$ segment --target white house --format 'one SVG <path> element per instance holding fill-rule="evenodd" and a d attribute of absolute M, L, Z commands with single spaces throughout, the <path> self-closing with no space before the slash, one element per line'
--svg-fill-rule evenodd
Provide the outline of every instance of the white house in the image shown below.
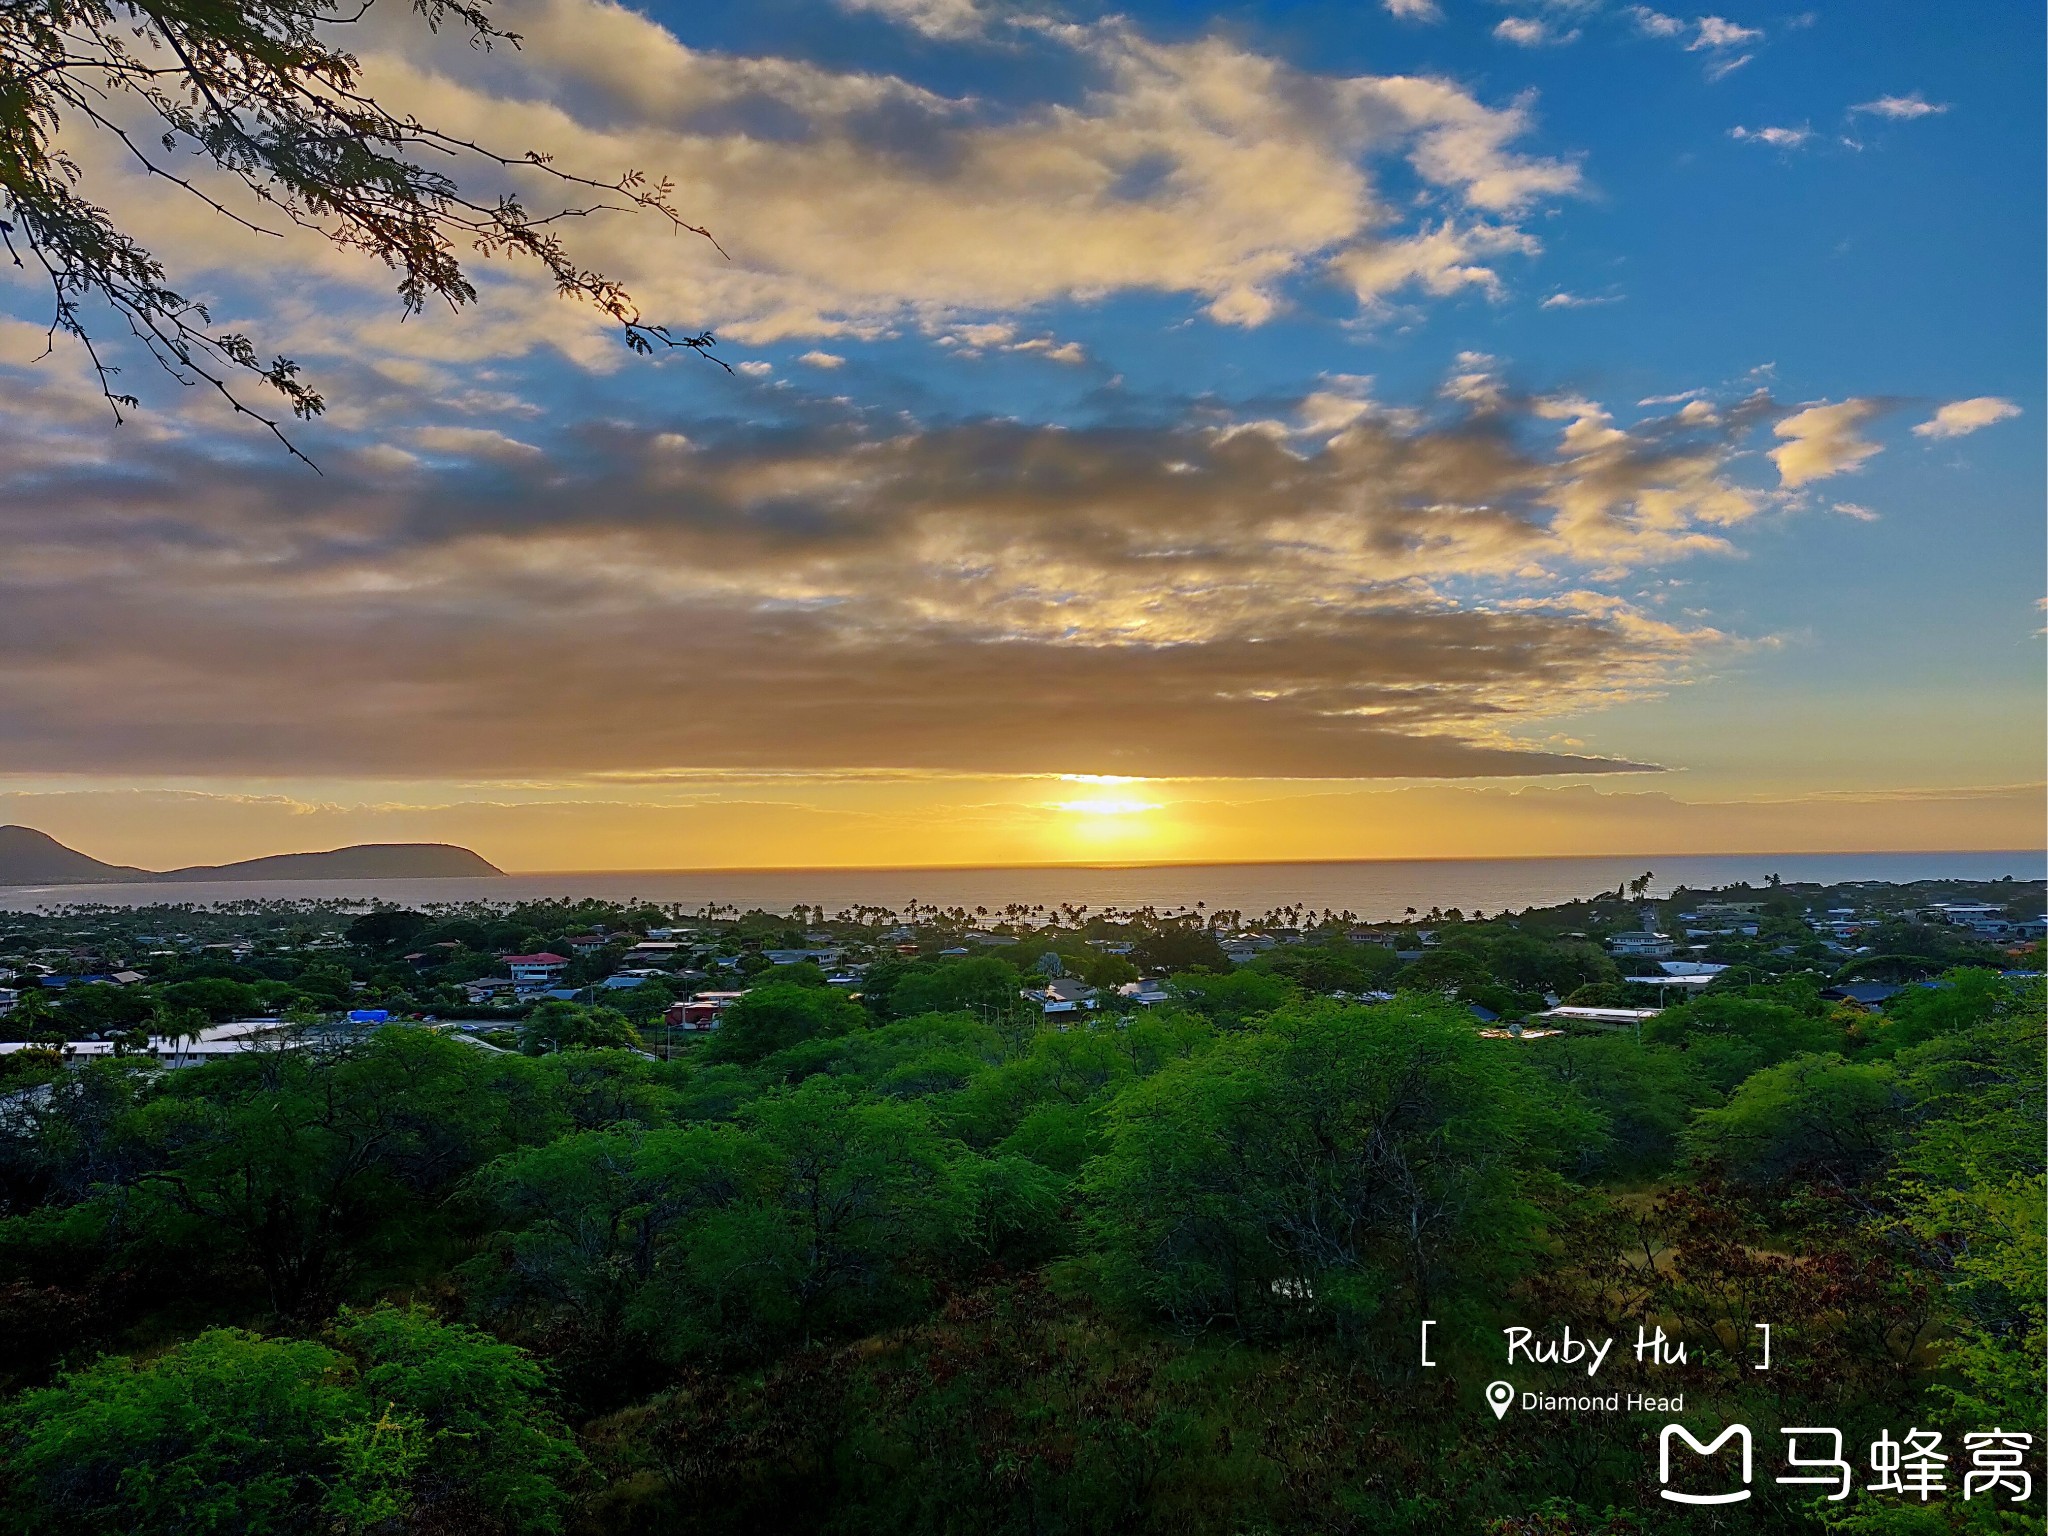
<path fill-rule="evenodd" d="M 1073 977 L 1061 976 L 1048 979 L 1043 986 L 1026 990 L 1020 995 L 1039 1006 L 1046 1017 L 1064 1017 L 1095 1010 L 1098 1006 L 1097 990 Z"/>
<path fill-rule="evenodd" d="M 1644 1021 L 1656 1017 L 1663 1010 L 1654 1008 L 1648 1009 L 1608 1008 L 1572 1005 L 1564 1005 L 1536 1014 L 1532 1018 L 1575 1023 L 1613 1029 L 1639 1028 Z"/>
<path fill-rule="evenodd" d="M 1648 931 L 1635 931 L 1616 935 L 1609 942 L 1610 952 L 1617 958 L 1665 959 L 1675 954 L 1677 945 L 1669 935 Z"/>
<path fill-rule="evenodd" d="M 543 990 L 551 987 L 570 963 L 569 958 L 545 951 L 530 955 L 515 955 L 504 957 L 516 991 Z"/>

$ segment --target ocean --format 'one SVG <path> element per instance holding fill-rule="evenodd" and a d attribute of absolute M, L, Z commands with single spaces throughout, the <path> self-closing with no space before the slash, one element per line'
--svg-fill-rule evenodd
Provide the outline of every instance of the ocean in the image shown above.
<path fill-rule="evenodd" d="M 589 897 L 698 909 L 710 904 L 785 912 L 799 904 L 837 911 L 861 905 L 902 911 L 913 901 L 920 907 L 1074 906 L 1096 911 L 1133 908 L 1235 910 L 1251 916 L 1292 906 L 1356 914 L 1369 922 L 1397 918 L 1407 909 L 1520 910 L 1612 889 L 1649 871 L 1653 897 L 1682 884 L 1694 888 L 1763 883 L 1773 873 L 1788 882 L 2038 879 L 2048 876 L 2048 855 L 2040 851 L 1656 856 L 969 869 L 555 873 L 411 880 L 213 882 L 0 888 L 0 910 L 36 910 L 75 904 L 133 906 L 287 900 L 386 901 L 409 905 Z"/>

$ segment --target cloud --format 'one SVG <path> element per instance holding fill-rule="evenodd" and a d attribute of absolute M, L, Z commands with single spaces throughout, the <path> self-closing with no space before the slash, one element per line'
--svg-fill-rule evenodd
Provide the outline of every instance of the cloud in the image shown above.
<path fill-rule="evenodd" d="M 1049 334 L 1019 338 L 1017 326 L 1009 321 L 956 325 L 938 336 L 938 344 L 959 357 L 977 358 L 991 351 L 1018 354 L 1034 354 L 1062 364 L 1079 365 L 1088 361 L 1085 349 L 1076 341 L 1061 342 Z"/>
<path fill-rule="evenodd" d="M 1527 215 L 1582 190 L 1574 159 L 1527 150 L 1537 124 L 1530 98 L 1490 105 L 1456 82 L 1431 76 L 1347 75 L 1303 70 L 1219 36 L 1160 43 L 1123 21 L 1022 26 L 1017 40 L 1058 84 L 1022 101 L 940 93 L 892 74 L 691 49 L 648 17 L 605 0 L 506 0 L 500 21 L 528 38 L 526 50 L 476 54 L 372 16 L 359 43 L 367 86 L 395 107 L 514 153 L 541 147 L 559 164 L 608 175 L 629 166 L 674 179 L 676 205 L 715 232 L 731 260 L 649 218 L 603 216 L 571 231 L 577 253 L 626 285 L 649 318 L 749 347 L 870 337 L 1136 293 L 1180 296 L 1221 324 L 1258 326 L 1284 310 L 1295 292 L 1336 271 L 1400 272 L 1419 293 L 1443 293 L 1451 266 L 1485 267 L 1460 283 L 1501 281 L 1492 255 L 1534 255 Z M 180 191 L 129 173 L 108 153 L 99 186 L 177 273 L 200 272 L 263 300 L 294 355 L 423 359 L 459 366 L 550 345 L 592 370 L 617 366 L 617 343 L 599 319 L 564 305 L 539 273 L 514 263 L 478 265 L 484 301 L 458 325 L 397 323 L 382 270 L 298 232 L 271 242 L 230 229 Z M 551 195 L 537 172 L 467 167 L 537 206 Z M 1480 259 L 1442 258 L 1446 229 Z"/>
<path fill-rule="evenodd" d="M 978 35 L 988 24 L 988 16 L 974 0 L 838 0 L 841 7 L 847 11 L 876 13 L 919 34 L 940 39 L 957 39 Z"/>
<path fill-rule="evenodd" d="M 1820 479 L 1855 470 L 1882 449 L 1860 435 L 1859 428 L 1882 410 L 1879 401 L 1854 398 L 1835 404 L 1824 404 L 1806 408 L 1778 422 L 1772 430 L 1785 442 L 1770 452 L 1785 488 L 1795 488 Z"/>
<path fill-rule="evenodd" d="M 1034 337 L 1014 343 L 1007 350 L 1020 353 L 1035 353 L 1051 361 L 1071 365 L 1079 365 L 1087 362 L 1087 354 L 1080 344 L 1074 341 L 1056 342 L 1052 337 Z"/>
<path fill-rule="evenodd" d="M 1764 35 L 1761 29 L 1744 27 L 1715 16 L 1699 18 L 1695 40 L 1687 45 L 1689 51 L 1734 49 L 1760 40 Z"/>
<path fill-rule="evenodd" d="M 1511 17 L 1498 22 L 1493 34 L 1497 39 L 1524 47 L 1536 47 L 1569 44 L 1581 35 L 1577 29 L 1559 33 L 1539 17 Z"/>
<path fill-rule="evenodd" d="M 1737 56 L 1715 60 L 1708 64 L 1705 71 L 1706 78 L 1711 82 L 1720 80 L 1742 68 L 1753 60 L 1754 54 L 1742 54 Z"/>
<path fill-rule="evenodd" d="M 531 444 L 511 437 L 497 430 L 446 425 L 413 428 L 408 435 L 417 446 L 432 453 L 454 456 L 532 458 L 540 455 L 541 450 Z"/>
<path fill-rule="evenodd" d="M 1634 20 L 1638 29 L 1643 35 L 1661 38 L 1672 38 L 1682 35 L 1685 30 L 1685 23 L 1679 18 L 1661 13 L 1642 5 L 1630 5 L 1626 11 Z"/>
<path fill-rule="evenodd" d="M 1442 12 L 1434 0 L 1382 0 L 1383 7 L 1389 14 L 1401 20 L 1434 23 L 1442 20 Z"/>
<path fill-rule="evenodd" d="M 1916 91 L 1904 96 L 1886 96 L 1850 107 L 1851 112 L 1872 114 L 1895 120 L 1911 120 L 1946 112 L 1951 109 L 1944 103 L 1930 103 L 1920 92 Z"/>
<path fill-rule="evenodd" d="M 1799 148 L 1809 141 L 1812 135 L 1811 130 L 1805 127 L 1795 128 L 1772 126 L 1753 129 L 1743 126 L 1737 126 L 1730 129 L 1730 137 L 1736 140 L 1762 143 L 1776 148 L 1789 149 Z"/>
<path fill-rule="evenodd" d="M 2021 408 L 2012 401 L 1998 397 L 1977 397 L 1948 403 L 1940 407 L 1932 418 L 1915 426 L 1912 430 L 1918 436 L 1933 439 L 1961 437 L 2021 414 Z"/>
<path fill-rule="evenodd" d="M 1539 307 L 1545 309 L 1561 309 L 1595 307 L 1621 302 L 1619 295 L 1595 296 L 1576 295 L 1560 289 L 1542 300 Z"/>
<path fill-rule="evenodd" d="M 519 786 L 392 785 L 393 793 L 324 795 L 315 803 L 274 795 L 99 788 L 0 792 L 0 820 L 39 827 L 100 857 L 156 868 L 367 841 L 455 840 L 510 870 L 741 870 L 692 880 L 675 893 L 693 903 L 708 896 L 778 908 L 798 899 L 835 906 L 875 887 L 871 875 L 838 878 L 821 868 L 901 865 L 908 852 L 986 869 L 1105 855 L 1077 849 L 1072 818 L 1044 808 L 1046 785 L 923 780 L 909 806 L 900 781 L 732 778 L 690 780 L 679 789 L 582 780 L 539 792 Z M 1199 863 L 1259 860 L 1483 858 L 1604 855 L 1630 858 L 1651 847 L 1664 856 L 1802 847 L 1817 852 L 1870 850 L 1882 836 L 1894 847 L 1934 850 L 2022 848 L 2038 836 L 2041 784 L 1707 801 L 1611 778 L 1592 784 L 1335 785 L 1144 785 L 1146 800 L 1165 800 L 1171 833 L 1150 832 L 1135 856 Z M 1066 877 L 1009 870 L 986 878 L 920 875 L 916 891 L 932 897 L 927 881 L 944 880 L 948 900 L 1012 899 L 1027 884 L 1056 900 Z M 1749 874 L 1820 875 L 1808 856 L 1758 852 Z M 619 896 L 661 894 L 662 887 L 574 875 L 557 887 L 575 895 L 610 886 Z M 805 876 L 745 873 L 765 865 L 805 868 Z"/>
<path fill-rule="evenodd" d="M 1603 584 L 1621 572 L 1719 550 L 1764 503 L 1727 475 L 1742 438 L 1777 412 L 1766 398 L 1732 402 L 1709 422 L 1673 415 L 1620 428 L 1595 401 L 1520 394 L 1487 359 L 1471 359 L 1448 400 L 1423 412 L 1374 404 L 1361 381 L 1327 380 L 1274 431 L 1209 405 L 1152 425 L 1046 427 L 996 419 L 923 426 L 818 400 L 762 423 L 549 419 L 543 459 L 507 458 L 479 440 L 471 458 L 388 467 L 329 452 L 323 479 L 180 436 L 130 442 L 112 465 L 99 423 L 70 424 L 46 388 L 0 387 L 0 534 L 11 554 L 0 588 L 0 752 L 17 772 L 492 775 L 682 768 L 1380 777 L 1551 773 L 1616 767 L 1528 737 L 1556 716 L 1658 691 L 1729 641 L 1709 628 L 1663 620 Z"/>
<path fill-rule="evenodd" d="M 846 360 L 844 356 L 821 350 L 811 350 L 799 355 L 797 361 L 816 368 L 830 370 L 842 367 Z"/>
<path fill-rule="evenodd" d="M 1415 286 L 1432 295 L 1442 296 L 1475 287 L 1491 298 L 1501 297 L 1505 287 L 1490 259 L 1502 253 L 1531 253 L 1537 248 L 1533 239 L 1518 230 L 1480 222 L 1461 226 L 1449 222 L 1404 241 L 1359 248 L 1338 257 L 1333 264 L 1363 304 L 1370 306 L 1390 294 Z"/>
<path fill-rule="evenodd" d="M 1844 501 L 1834 503 L 1832 510 L 1841 515 L 1863 522 L 1874 522 L 1880 520 L 1881 515 L 1868 507 L 1857 503 Z"/>

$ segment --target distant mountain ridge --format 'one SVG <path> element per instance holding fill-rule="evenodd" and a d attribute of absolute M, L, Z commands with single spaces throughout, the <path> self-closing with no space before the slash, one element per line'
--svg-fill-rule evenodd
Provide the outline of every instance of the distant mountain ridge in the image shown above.
<path fill-rule="evenodd" d="M 500 875 L 504 872 L 468 848 L 442 843 L 362 844 L 326 851 L 274 855 L 216 865 L 190 866 L 161 872 L 107 863 L 74 850 L 35 828 L 0 825 L 0 886 L 163 882 L 427 878 Z"/>

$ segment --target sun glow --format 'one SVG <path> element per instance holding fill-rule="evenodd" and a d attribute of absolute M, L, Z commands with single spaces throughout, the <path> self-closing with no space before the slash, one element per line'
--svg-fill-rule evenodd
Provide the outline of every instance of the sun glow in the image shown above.
<path fill-rule="evenodd" d="M 1143 791 L 1150 787 L 1144 779 L 1123 776 L 1064 774 L 1061 781 L 1086 789 L 1074 798 L 1044 803 L 1044 809 L 1057 814 L 1056 833 L 1065 847 L 1085 847 L 1098 856 L 1134 857 L 1159 855 L 1178 831 L 1170 820 L 1152 814 L 1168 810 L 1165 802 L 1145 798 Z"/>
<path fill-rule="evenodd" d="M 1055 802 L 1055 808 L 1066 812 L 1101 817 L 1118 817 L 1135 815 L 1162 809 L 1162 803 L 1134 799 L 1102 797 Z"/>

